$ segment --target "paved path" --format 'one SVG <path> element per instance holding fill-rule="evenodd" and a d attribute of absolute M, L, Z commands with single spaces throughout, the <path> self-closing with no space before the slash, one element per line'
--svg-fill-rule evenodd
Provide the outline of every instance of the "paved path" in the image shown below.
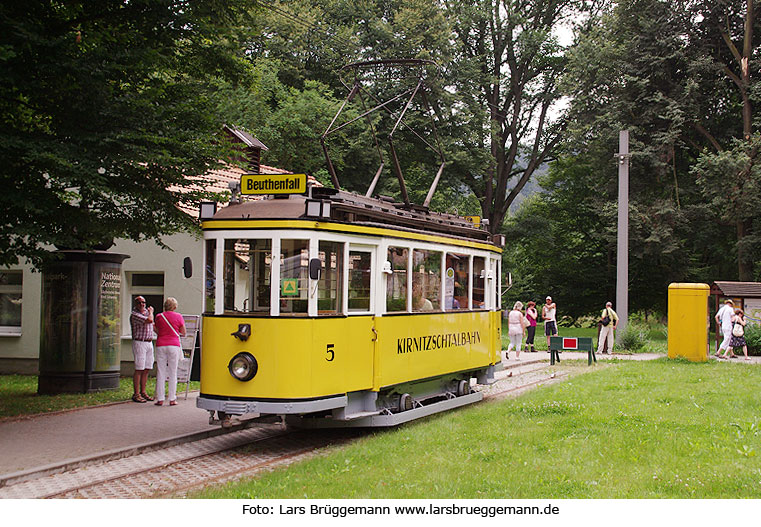
<path fill-rule="evenodd" d="M 545 351 L 529 352 L 521 352 L 520 356 L 520 360 L 517 360 L 515 351 L 511 351 L 509 355 L 509 360 L 503 362 L 506 366 L 510 366 L 528 361 L 546 361 L 549 363 L 550 357 L 549 352 Z M 598 361 L 604 361 L 613 359 L 624 360 L 647 361 L 665 357 L 665 354 L 647 353 L 631 354 L 617 354 L 615 353 L 611 355 L 601 354 L 595 354 Z M 560 360 L 588 360 L 588 352 L 561 351 L 560 354 Z M 761 361 L 761 357 L 758 357 L 759 361 Z"/>
<path fill-rule="evenodd" d="M 189 434 L 206 432 L 218 429 L 218 425 L 208 425 L 208 412 L 196 408 L 196 394 L 191 393 L 185 401 L 184 395 L 178 396 L 178 405 L 158 407 L 149 402 L 142 404 L 131 402 L 93 407 L 16 420 L 7 420 L 0 423 L 0 481 L 10 473 L 56 465 L 66 462 L 72 463 L 84 458 L 109 454 L 133 447 L 137 448 L 148 444 L 176 439 Z"/>

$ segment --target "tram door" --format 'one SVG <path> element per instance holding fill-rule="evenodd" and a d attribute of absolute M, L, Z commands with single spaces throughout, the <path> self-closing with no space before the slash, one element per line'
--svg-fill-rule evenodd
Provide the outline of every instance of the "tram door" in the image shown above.
<path fill-rule="evenodd" d="M 492 343 L 491 348 L 493 355 L 492 359 L 496 361 L 501 360 L 501 351 L 502 345 L 501 338 L 501 315 L 500 311 L 501 305 L 501 285 L 500 281 L 501 265 L 501 261 L 496 258 L 488 258 L 486 287 L 487 293 L 487 304 L 491 312 L 490 319 Z"/>
<path fill-rule="evenodd" d="M 348 243 L 346 258 L 347 279 L 344 311 L 352 321 L 351 326 L 357 329 L 351 333 L 353 352 L 362 357 L 363 370 L 362 377 L 367 379 L 371 386 L 374 375 L 376 334 L 375 329 L 375 280 L 377 267 L 376 258 L 377 248 L 373 246 Z"/>
<path fill-rule="evenodd" d="M 373 247 L 337 241 L 317 240 L 313 245 L 317 250 L 316 255 L 321 261 L 322 272 L 311 289 L 316 291 L 316 296 L 312 301 L 316 310 L 313 339 L 314 359 L 311 364 L 311 375 L 317 389 L 327 393 L 333 388 L 350 386 L 349 391 L 367 390 L 373 387 L 374 357 L 373 328 L 374 319 L 373 315 L 374 285 L 372 279 L 375 267 L 375 251 Z"/>

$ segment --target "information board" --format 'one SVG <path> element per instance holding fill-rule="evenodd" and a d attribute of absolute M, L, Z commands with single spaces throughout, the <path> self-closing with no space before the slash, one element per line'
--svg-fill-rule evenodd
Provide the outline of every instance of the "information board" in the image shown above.
<path fill-rule="evenodd" d="M 761 318 L 761 299 L 753 298 L 744 298 L 744 310 L 748 323 L 755 324 L 760 324 Z M 737 306 L 738 304 L 734 304 Z"/>
<path fill-rule="evenodd" d="M 187 399 L 190 381 L 190 377 L 194 356 L 194 352 L 200 327 L 200 316 L 196 315 L 182 315 L 185 323 L 186 334 L 181 340 L 182 354 L 178 363 L 177 372 L 177 383 L 186 383 L 185 399 Z"/>

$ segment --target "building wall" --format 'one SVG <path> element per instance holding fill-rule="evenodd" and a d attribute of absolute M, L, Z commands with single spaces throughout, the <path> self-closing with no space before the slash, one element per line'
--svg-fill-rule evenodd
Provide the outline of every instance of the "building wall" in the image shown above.
<path fill-rule="evenodd" d="M 133 290 L 131 280 L 133 275 L 146 273 L 163 274 L 164 282 L 161 292 L 164 298 L 171 296 L 178 300 L 178 313 L 200 315 L 203 304 L 203 263 L 202 256 L 203 246 L 201 237 L 189 234 L 177 234 L 164 238 L 164 243 L 173 250 L 163 249 L 153 242 L 136 243 L 128 240 L 118 240 L 109 252 L 130 255 L 122 264 L 121 315 L 121 368 L 123 374 L 131 374 L 133 370 L 133 360 L 131 348 L 131 331 L 129 320 Z M 0 331 L 0 373 L 18 373 L 33 374 L 38 372 L 41 310 L 41 273 L 35 272 L 27 265 L 18 265 L 6 269 L 23 271 L 21 331 Z M 190 256 L 193 267 L 193 276 L 187 280 L 183 275 L 183 259 Z M 163 311 L 162 306 L 154 306 L 156 313 Z"/>

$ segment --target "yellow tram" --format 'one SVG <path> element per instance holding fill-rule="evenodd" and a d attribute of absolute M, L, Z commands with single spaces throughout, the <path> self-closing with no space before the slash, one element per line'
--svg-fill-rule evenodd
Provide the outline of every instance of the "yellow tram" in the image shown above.
<path fill-rule="evenodd" d="M 473 380 L 481 384 L 493 382 L 501 351 L 501 247 L 505 243 L 460 217 L 311 185 L 304 194 L 270 195 L 263 199 L 230 204 L 202 223 L 205 247 L 205 309 L 202 328 L 201 393 L 196 406 L 210 412 L 212 421 L 229 422 L 229 417 L 252 413 L 285 415 L 288 422 L 303 426 L 391 426 L 430 414 L 478 401 L 483 395 L 471 389 Z"/>

